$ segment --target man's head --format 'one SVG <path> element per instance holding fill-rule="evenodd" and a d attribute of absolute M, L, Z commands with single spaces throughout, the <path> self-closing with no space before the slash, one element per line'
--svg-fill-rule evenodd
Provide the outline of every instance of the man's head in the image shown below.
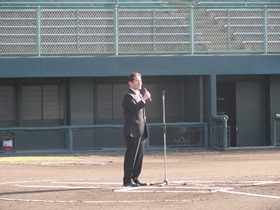
<path fill-rule="evenodd" d="M 141 74 L 136 72 L 132 72 L 128 77 L 128 83 L 130 87 L 131 88 L 135 90 L 140 90 L 142 87 L 142 83 Z"/>

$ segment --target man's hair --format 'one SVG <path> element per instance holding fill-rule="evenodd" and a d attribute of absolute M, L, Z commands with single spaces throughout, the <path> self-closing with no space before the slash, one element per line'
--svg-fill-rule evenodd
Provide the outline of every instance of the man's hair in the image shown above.
<path fill-rule="evenodd" d="M 135 77 L 137 76 L 141 77 L 141 74 L 137 72 L 132 72 L 128 77 L 128 82 L 133 82 Z"/>

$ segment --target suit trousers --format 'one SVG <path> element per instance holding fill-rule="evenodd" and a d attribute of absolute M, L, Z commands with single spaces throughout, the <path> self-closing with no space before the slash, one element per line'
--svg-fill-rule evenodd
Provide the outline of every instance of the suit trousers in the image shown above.
<path fill-rule="evenodd" d="M 130 182 L 130 181 L 138 178 L 141 172 L 145 145 L 146 140 L 142 140 L 142 138 L 139 138 L 125 137 L 126 145 L 126 151 L 124 159 L 124 177 L 123 179 L 124 183 Z"/>

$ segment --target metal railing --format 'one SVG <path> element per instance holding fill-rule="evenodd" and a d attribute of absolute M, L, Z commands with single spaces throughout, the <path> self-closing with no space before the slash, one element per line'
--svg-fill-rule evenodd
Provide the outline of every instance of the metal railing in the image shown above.
<path fill-rule="evenodd" d="M 214 115 L 216 116 L 212 116 L 212 120 L 215 122 L 213 128 L 214 132 L 213 133 L 214 137 L 212 138 L 216 139 L 215 145 L 213 146 L 217 147 L 221 147 L 225 149 L 229 147 L 229 139 L 227 122 L 229 118 L 227 115 Z M 218 124 L 219 122 L 219 126 Z"/>
<path fill-rule="evenodd" d="M 107 2 L 90 4 L 70 4 L 61 6 L 41 4 L 8 5 L 1 1 L 0 5 L 1 37 L 1 45 L 0 56 L 17 55 L 45 56 L 64 55 L 115 55 L 148 54 L 231 54 L 257 54 L 280 53 L 280 6 L 274 5 L 246 6 L 175 6 L 155 4 L 131 4 Z"/>
<path fill-rule="evenodd" d="M 12 127 L 0 128 L 0 132 L 13 132 L 15 135 L 15 140 L 17 140 L 17 132 L 32 132 L 41 131 L 45 132 L 54 131 L 66 131 L 66 136 L 65 143 L 66 147 L 65 150 L 69 152 L 75 151 L 75 148 L 73 148 L 73 144 L 74 140 L 73 134 L 74 130 L 97 129 L 109 128 L 112 129 L 122 129 L 123 125 L 98 125 L 75 125 L 57 126 L 23 127 Z M 206 122 L 179 122 L 177 123 L 166 123 L 167 128 L 177 128 L 182 127 L 189 128 L 201 128 L 195 140 L 192 140 L 198 142 L 194 145 L 188 144 L 184 146 L 193 146 L 208 147 L 208 126 Z M 163 123 L 147 123 L 148 132 L 155 128 L 159 128 L 163 127 Z M 146 147 L 150 150 L 150 144 L 152 140 L 148 139 Z M 177 144 L 173 145 L 174 142 L 170 141 L 169 142 L 168 146 L 178 146 Z M 21 141 L 25 141 L 22 138 Z M 186 141 L 188 140 L 190 139 L 186 139 Z"/>
<path fill-rule="evenodd" d="M 275 114 L 272 119 L 272 138 L 271 145 L 275 147 L 278 146 L 280 146 L 280 141 L 278 137 L 277 136 L 277 129 L 278 131 L 279 129 L 279 124 L 280 118 L 280 114 Z M 278 126 L 278 129 L 277 128 Z"/>

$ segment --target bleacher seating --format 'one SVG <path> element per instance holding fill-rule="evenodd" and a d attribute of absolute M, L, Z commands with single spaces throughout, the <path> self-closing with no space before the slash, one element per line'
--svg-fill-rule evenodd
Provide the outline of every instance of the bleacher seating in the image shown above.
<path fill-rule="evenodd" d="M 217 8 L 213 9 L 207 9 L 207 11 L 210 15 L 213 18 L 228 31 L 230 32 L 231 36 L 231 41 L 238 42 L 243 45 L 243 48 L 249 50 L 258 52 L 264 50 L 264 44 L 266 43 L 267 50 L 268 49 L 277 51 L 277 48 L 279 48 L 280 40 L 279 26 L 280 14 L 280 9 L 273 9 L 269 8 L 266 10 L 258 8 Z"/>
<path fill-rule="evenodd" d="M 226 8 L 193 8 L 193 15 L 189 7 L 127 7 L 121 7 L 117 9 L 113 7 L 96 7 L 92 6 L 78 7 L 21 7 L 0 7 L 1 17 L 1 55 L 16 54 L 42 54 L 46 55 L 61 54 L 108 54 L 121 53 L 125 54 L 150 53 L 212 53 L 244 51 L 252 50 L 252 45 L 261 50 L 266 42 L 269 50 L 280 52 L 280 23 L 280 8 L 268 8 L 264 14 L 264 8 L 236 8 L 232 7 Z"/>

